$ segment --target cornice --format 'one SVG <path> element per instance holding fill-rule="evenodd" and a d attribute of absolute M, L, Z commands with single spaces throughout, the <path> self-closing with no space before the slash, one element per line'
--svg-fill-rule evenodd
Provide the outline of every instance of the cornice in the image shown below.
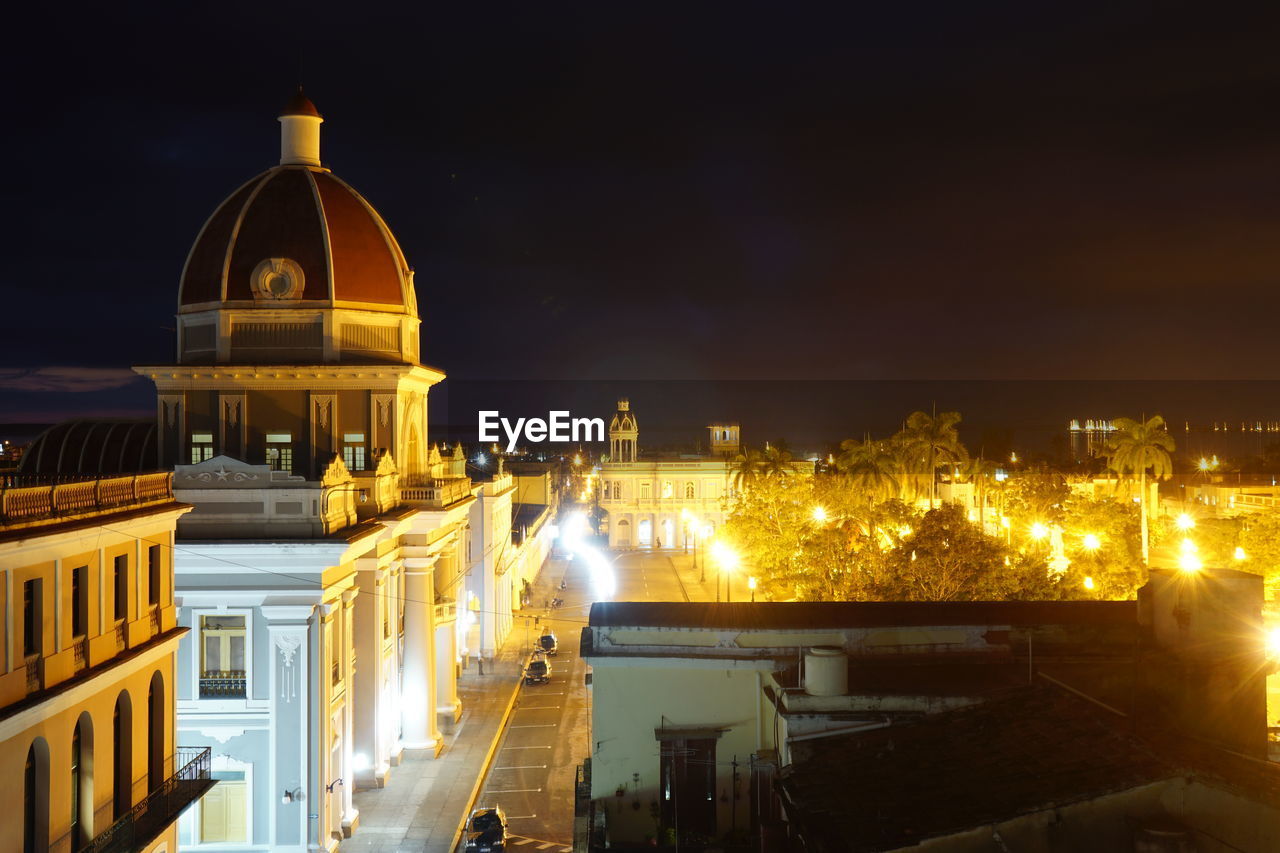
<path fill-rule="evenodd" d="M 267 390 L 275 388 L 296 388 L 308 390 L 357 384 L 366 388 L 370 382 L 384 382 L 387 389 L 392 390 L 404 380 L 433 385 L 445 379 L 444 372 L 427 366 L 394 364 L 326 365 L 148 365 L 134 366 L 132 371 L 153 381 L 159 390 L 244 388 L 254 390 Z"/>

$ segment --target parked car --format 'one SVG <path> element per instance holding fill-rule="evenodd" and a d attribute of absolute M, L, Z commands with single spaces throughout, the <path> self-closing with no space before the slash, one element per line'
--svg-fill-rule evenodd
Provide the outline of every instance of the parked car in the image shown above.
<path fill-rule="evenodd" d="M 550 663 L 542 655 L 535 655 L 526 665 L 524 669 L 524 684 L 542 684 L 549 683 L 551 671 Z"/>
<path fill-rule="evenodd" d="M 497 853 L 504 850 L 507 840 L 507 819 L 501 808 L 497 806 L 475 809 L 468 820 L 465 847 L 466 853 Z"/>
<path fill-rule="evenodd" d="M 557 638 L 553 632 L 547 630 L 537 640 L 533 652 L 548 655 L 556 655 L 558 650 Z"/>

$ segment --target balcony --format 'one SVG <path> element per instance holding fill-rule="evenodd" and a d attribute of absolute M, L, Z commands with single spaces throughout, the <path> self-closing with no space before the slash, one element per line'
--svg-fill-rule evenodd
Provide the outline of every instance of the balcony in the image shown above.
<path fill-rule="evenodd" d="M 142 849 L 173 823 L 186 808 L 206 793 L 216 783 L 211 777 L 211 749 L 196 747 L 178 747 L 172 763 L 180 769 L 112 825 L 79 851 L 79 853 L 134 853 Z"/>
<path fill-rule="evenodd" d="M 68 516 L 91 514 L 173 499 L 171 472 L 154 473 L 114 477 L 58 477 L 7 475 L 0 478 L 0 524 L 13 524 L 62 518 Z"/>
<path fill-rule="evenodd" d="M 466 477 L 441 479 L 428 479 L 415 484 L 401 484 L 401 499 L 404 503 L 412 505 L 424 505 L 430 508 L 442 508 L 463 500 L 471 496 L 471 479 Z"/>
<path fill-rule="evenodd" d="M 246 699 L 246 671 L 204 671 L 199 680 L 199 698 L 204 699 Z"/>

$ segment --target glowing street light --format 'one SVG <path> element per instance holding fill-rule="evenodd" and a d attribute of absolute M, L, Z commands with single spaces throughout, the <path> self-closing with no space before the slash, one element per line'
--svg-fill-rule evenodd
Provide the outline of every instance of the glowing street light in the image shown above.
<path fill-rule="evenodd" d="M 1238 561 L 1243 561 L 1247 559 L 1247 555 L 1245 551 L 1241 546 L 1237 546 L 1234 551 L 1234 559 Z"/>
<path fill-rule="evenodd" d="M 1179 559 L 1178 566 L 1182 571 L 1191 572 L 1197 572 L 1204 566 L 1198 555 L 1195 543 L 1189 539 L 1183 539 L 1180 546 L 1181 553 Z"/>
<path fill-rule="evenodd" d="M 1095 587 L 1095 582 L 1091 576 L 1085 576 L 1083 583 L 1084 588 L 1088 590 L 1093 590 Z"/>
<path fill-rule="evenodd" d="M 1186 513 L 1181 513 L 1176 519 L 1176 525 L 1179 530 L 1186 531 L 1195 528 L 1195 521 L 1191 516 Z"/>
<path fill-rule="evenodd" d="M 1273 628 L 1267 632 L 1265 644 L 1268 657 L 1274 658 L 1280 656 L 1280 628 Z"/>
<path fill-rule="evenodd" d="M 829 517 L 824 507 L 819 505 L 814 507 L 812 511 L 812 517 L 814 521 L 820 524 L 825 523 Z"/>
<path fill-rule="evenodd" d="M 1030 534 L 1033 539 L 1038 540 L 1044 540 L 1049 534 L 1049 530 L 1048 526 L 1041 522 L 1034 522 L 1030 528 Z"/>
<path fill-rule="evenodd" d="M 1082 545 L 1086 550 L 1095 551 L 1101 547 L 1101 539 L 1095 534 L 1089 533 L 1084 535 L 1082 541 Z"/>
<path fill-rule="evenodd" d="M 757 579 L 753 576 L 748 577 L 748 587 L 751 592 L 751 602 L 755 603 L 755 591 L 757 587 Z"/>
<path fill-rule="evenodd" d="M 731 575 L 734 568 L 738 565 L 739 559 L 737 554 L 722 541 L 715 541 L 711 547 L 712 555 L 716 560 L 721 574 L 725 574 L 725 581 L 726 601 L 731 601 Z M 719 601 L 720 585 L 717 577 L 717 601 Z"/>

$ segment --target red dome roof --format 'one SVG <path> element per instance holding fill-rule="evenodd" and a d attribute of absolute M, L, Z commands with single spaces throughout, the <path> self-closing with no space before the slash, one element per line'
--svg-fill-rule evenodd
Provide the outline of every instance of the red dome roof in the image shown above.
<path fill-rule="evenodd" d="M 304 95 L 301 87 L 299 87 L 297 93 L 293 95 L 282 110 L 281 115 L 303 115 L 321 118 L 321 116 L 314 104 Z"/>
<path fill-rule="evenodd" d="M 180 283 L 179 312 L 201 310 L 231 302 L 247 308 L 255 305 L 253 274 L 265 260 L 282 258 L 292 261 L 302 271 L 301 306 L 363 307 L 417 316 L 417 307 L 407 263 L 395 239 L 379 215 L 357 191 L 327 171 L 290 165 L 272 168 L 236 190 L 209 218 L 190 252 Z"/>

